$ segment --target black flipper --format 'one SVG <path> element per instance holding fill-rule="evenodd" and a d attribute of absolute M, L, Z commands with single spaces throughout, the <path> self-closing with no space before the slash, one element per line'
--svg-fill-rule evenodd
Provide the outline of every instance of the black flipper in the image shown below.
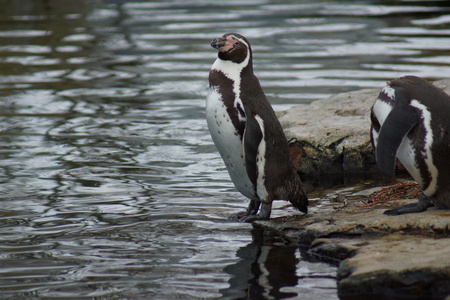
<path fill-rule="evenodd" d="M 410 106 L 404 89 L 401 87 L 395 87 L 395 97 L 394 106 L 381 127 L 376 148 L 376 159 L 378 167 L 386 176 L 390 177 L 394 176 L 397 151 L 403 139 L 413 127 L 417 124 L 418 118 L 415 108 Z"/>
<path fill-rule="evenodd" d="M 263 136 L 261 129 L 259 126 L 259 124 L 248 108 L 249 107 L 245 107 L 246 118 L 246 122 L 244 134 L 243 139 L 243 145 L 244 159 L 245 161 L 247 174 L 254 185 L 256 190 L 257 178 L 257 160 L 258 148 Z"/>

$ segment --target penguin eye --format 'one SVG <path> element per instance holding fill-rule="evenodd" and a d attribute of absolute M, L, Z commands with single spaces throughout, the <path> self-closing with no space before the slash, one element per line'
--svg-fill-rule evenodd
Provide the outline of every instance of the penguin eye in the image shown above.
<path fill-rule="evenodd" d="M 230 36 L 234 45 L 238 44 L 239 42 L 236 37 L 232 36 Z"/>
<path fill-rule="evenodd" d="M 232 52 L 234 50 L 238 47 L 242 45 L 241 41 L 236 37 L 232 35 L 228 36 L 230 37 L 232 41 L 232 45 L 233 45 L 228 51 L 228 52 Z"/>

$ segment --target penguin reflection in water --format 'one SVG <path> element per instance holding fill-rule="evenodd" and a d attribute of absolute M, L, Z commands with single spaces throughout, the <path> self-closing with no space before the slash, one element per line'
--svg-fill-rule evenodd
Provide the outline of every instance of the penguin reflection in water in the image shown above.
<path fill-rule="evenodd" d="M 394 176 L 396 157 L 423 190 L 418 203 L 402 206 L 396 209 L 385 211 L 386 215 L 396 215 L 424 211 L 433 204 L 438 208 L 450 208 L 450 96 L 436 87 L 424 80 L 414 76 L 407 76 L 392 81 L 381 91 L 371 110 L 371 138 L 375 151 L 377 163 L 380 170 L 389 177 Z"/>
<path fill-rule="evenodd" d="M 229 219 L 245 222 L 250 222 L 261 219 L 269 219 L 273 200 L 281 199 L 290 201 L 294 207 L 305 213 L 307 212 L 308 200 L 297 172 L 291 163 L 288 144 L 280 124 L 256 77 L 253 73 L 252 58 L 252 52 L 249 41 L 243 36 L 235 33 L 228 33 L 212 41 L 211 46 L 219 51 L 218 56 L 209 73 L 209 88 L 206 105 L 206 116 L 209 129 L 213 140 L 225 164 L 231 178 L 237 190 L 250 199 L 247 211 L 231 215 Z"/>

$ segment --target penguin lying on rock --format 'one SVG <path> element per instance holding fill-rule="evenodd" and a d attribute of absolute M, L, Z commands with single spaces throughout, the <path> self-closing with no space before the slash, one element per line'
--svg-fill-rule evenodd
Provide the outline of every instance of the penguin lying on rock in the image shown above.
<path fill-rule="evenodd" d="M 438 88 L 420 78 L 413 76 L 406 76 L 390 82 L 380 93 L 371 110 L 371 138 L 375 153 L 378 167 L 384 174 L 390 177 L 394 176 L 396 157 L 419 185 L 423 192 L 418 203 L 403 206 L 396 209 L 385 211 L 386 215 L 394 215 L 424 211 L 433 204 L 440 208 L 450 208 L 450 96 Z"/>
<path fill-rule="evenodd" d="M 290 159 L 288 144 L 281 126 L 255 75 L 253 73 L 251 45 L 244 36 L 234 33 L 228 33 L 213 40 L 210 45 L 219 51 L 218 56 L 209 73 L 209 89 L 206 104 L 206 118 L 212 138 L 225 164 L 231 178 L 237 190 L 250 199 L 250 203 L 246 211 L 232 215 L 229 219 L 244 222 L 270 218 L 273 199 L 281 199 L 290 201 L 294 207 L 305 213 L 307 212 L 308 200 L 299 176 Z"/>

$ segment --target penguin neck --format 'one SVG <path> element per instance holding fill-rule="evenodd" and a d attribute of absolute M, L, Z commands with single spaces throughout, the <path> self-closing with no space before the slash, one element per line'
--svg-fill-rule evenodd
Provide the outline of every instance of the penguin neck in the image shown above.
<path fill-rule="evenodd" d="M 241 86 L 244 78 L 247 78 L 248 75 L 253 76 L 253 72 L 251 56 L 250 51 L 245 60 L 240 63 L 236 63 L 229 60 L 222 60 L 220 57 L 216 59 L 211 69 L 211 71 L 219 72 L 232 81 L 232 88 L 234 96 L 234 102 L 233 106 L 239 111 L 239 108 L 242 112 L 238 114 L 239 121 L 245 121 L 246 119 L 243 110 L 244 107 L 241 98 Z"/>
<path fill-rule="evenodd" d="M 219 56 L 214 63 L 211 69 L 212 70 L 218 71 L 224 74 L 224 75 L 235 83 L 240 83 L 243 73 L 249 72 L 253 74 L 252 60 L 251 53 L 248 49 L 247 54 L 244 60 L 240 62 L 235 62 L 232 60 L 226 60 L 222 59 L 220 55 Z"/>

